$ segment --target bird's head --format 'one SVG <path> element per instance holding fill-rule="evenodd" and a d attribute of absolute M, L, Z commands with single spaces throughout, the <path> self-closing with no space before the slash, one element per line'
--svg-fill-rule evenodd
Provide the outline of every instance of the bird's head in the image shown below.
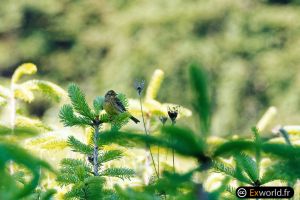
<path fill-rule="evenodd" d="M 105 95 L 105 98 L 109 98 L 114 97 L 118 94 L 113 90 L 109 90 Z"/>

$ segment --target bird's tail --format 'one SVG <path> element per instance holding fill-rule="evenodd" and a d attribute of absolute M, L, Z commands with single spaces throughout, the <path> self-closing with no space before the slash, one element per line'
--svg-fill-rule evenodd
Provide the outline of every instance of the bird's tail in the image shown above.
<path fill-rule="evenodd" d="M 136 123 L 136 124 L 140 122 L 138 119 L 132 116 L 130 116 L 130 119 Z"/>

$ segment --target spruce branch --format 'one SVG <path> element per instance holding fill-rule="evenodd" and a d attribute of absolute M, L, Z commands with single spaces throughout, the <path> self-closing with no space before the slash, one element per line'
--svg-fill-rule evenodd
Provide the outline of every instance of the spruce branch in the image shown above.
<path fill-rule="evenodd" d="M 110 116 L 110 120 L 111 126 L 112 131 L 117 131 L 121 129 L 121 127 L 123 127 L 125 125 L 129 122 L 129 118 L 130 114 L 127 112 L 123 112 L 125 113 L 121 113 L 115 116 Z"/>
<path fill-rule="evenodd" d="M 91 120 L 83 116 L 79 116 L 75 115 L 73 108 L 71 105 L 65 104 L 67 105 L 63 105 L 59 113 L 59 117 L 61 122 L 66 126 L 72 127 L 73 126 L 84 126 L 89 125 L 91 124 Z"/>
<path fill-rule="evenodd" d="M 245 171 L 248 176 L 251 180 L 253 185 L 259 180 L 259 172 L 255 161 L 249 156 L 243 153 L 240 153 L 235 155 L 236 165 L 241 167 L 243 171 Z"/>
<path fill-rule="evenodd" d="M 77 112 L 81 115 L 92 120 L 94 119 L 94 116 L 90 108 L 89 107 L 84 94 L 76 84 L 70 84 L 68 88 L 69 97 L 70 97 L 72 104 L 76 112 Z"/>
<path fill-rule="evenodd" d="M 123 180 L 125 179 L 129 179 L 133 177 L 135 174 L 134 170 L 127 168 L 109 168 L 105 170 L 100 173 L 100 176 L 106 176 L 115 177 L 119 178 Z"/>
<path fill-rule="evenodd" d="M 94 111 L 95 111 L 95 115 L 99 115 L 101 110 L 103 110 L 103 108 L 104 98 L 100 96 L 98 96 L 94 99 L 93 103 Z"/>
<path fill-rule="evenodd" d="M 115 160 L 122 158 L 123 154 L 122 151 L 118 150 L 111 150 L 109 151 L 105 151 L 100 154 L 98 158 L 99 165 L 100 164 L 105 163 L 110 161 Z"/>
<path fill-rule="evenodd" d="M 76 139 L 74 136 L 69 136 L 67 141 L 68 147 L 69 145 L 72 149 L 72 151 L 81 153 L 87 155 L 91 155 L 93 151 L 93 148 L 88 145 L 85 144 Z"/>

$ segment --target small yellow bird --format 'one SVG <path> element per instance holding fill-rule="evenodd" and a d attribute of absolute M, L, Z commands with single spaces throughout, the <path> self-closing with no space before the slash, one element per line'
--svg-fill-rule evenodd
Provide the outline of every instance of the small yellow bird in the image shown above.
<path fill-rule="evenodd" d="M 103 107 L 108 114 L 113 116 L 121 113 L 128 112 L 120 100 L 117 96 L 117 94 L 114 90 L 110 90 L 105 94 L 105 98 L 104 102 Z M 130 119 L 136 123 L 137 123 L 141 122 L 136 118 L 131 115 L 130 114 Z"/>

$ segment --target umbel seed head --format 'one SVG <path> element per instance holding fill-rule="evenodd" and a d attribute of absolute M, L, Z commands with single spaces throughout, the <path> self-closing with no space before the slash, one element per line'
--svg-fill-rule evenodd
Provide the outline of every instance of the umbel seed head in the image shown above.
<path fill-rule="evenodd" d="M 165 124 L 168 118 L 165 116 L 159 116 L 159 119 L 163 125 Z"/>
<path fill-rule="evenodd" d="M 168 107 L 168 113 L 170 120 L 171 118 L 172 123 L 175 123 L 176 121 L 176 119 L 178 115 L 178 110 L 179 106 L 175 106 L 171 107 Z"/>
<path fill-rule="evenodd" d="M 141 94 L 144 88 L 145 82 L 144 80 L 138 81 L 137 80 L 134 82 L 134 86 L 138 93 L 138 95 L 142 95 Z"/>

